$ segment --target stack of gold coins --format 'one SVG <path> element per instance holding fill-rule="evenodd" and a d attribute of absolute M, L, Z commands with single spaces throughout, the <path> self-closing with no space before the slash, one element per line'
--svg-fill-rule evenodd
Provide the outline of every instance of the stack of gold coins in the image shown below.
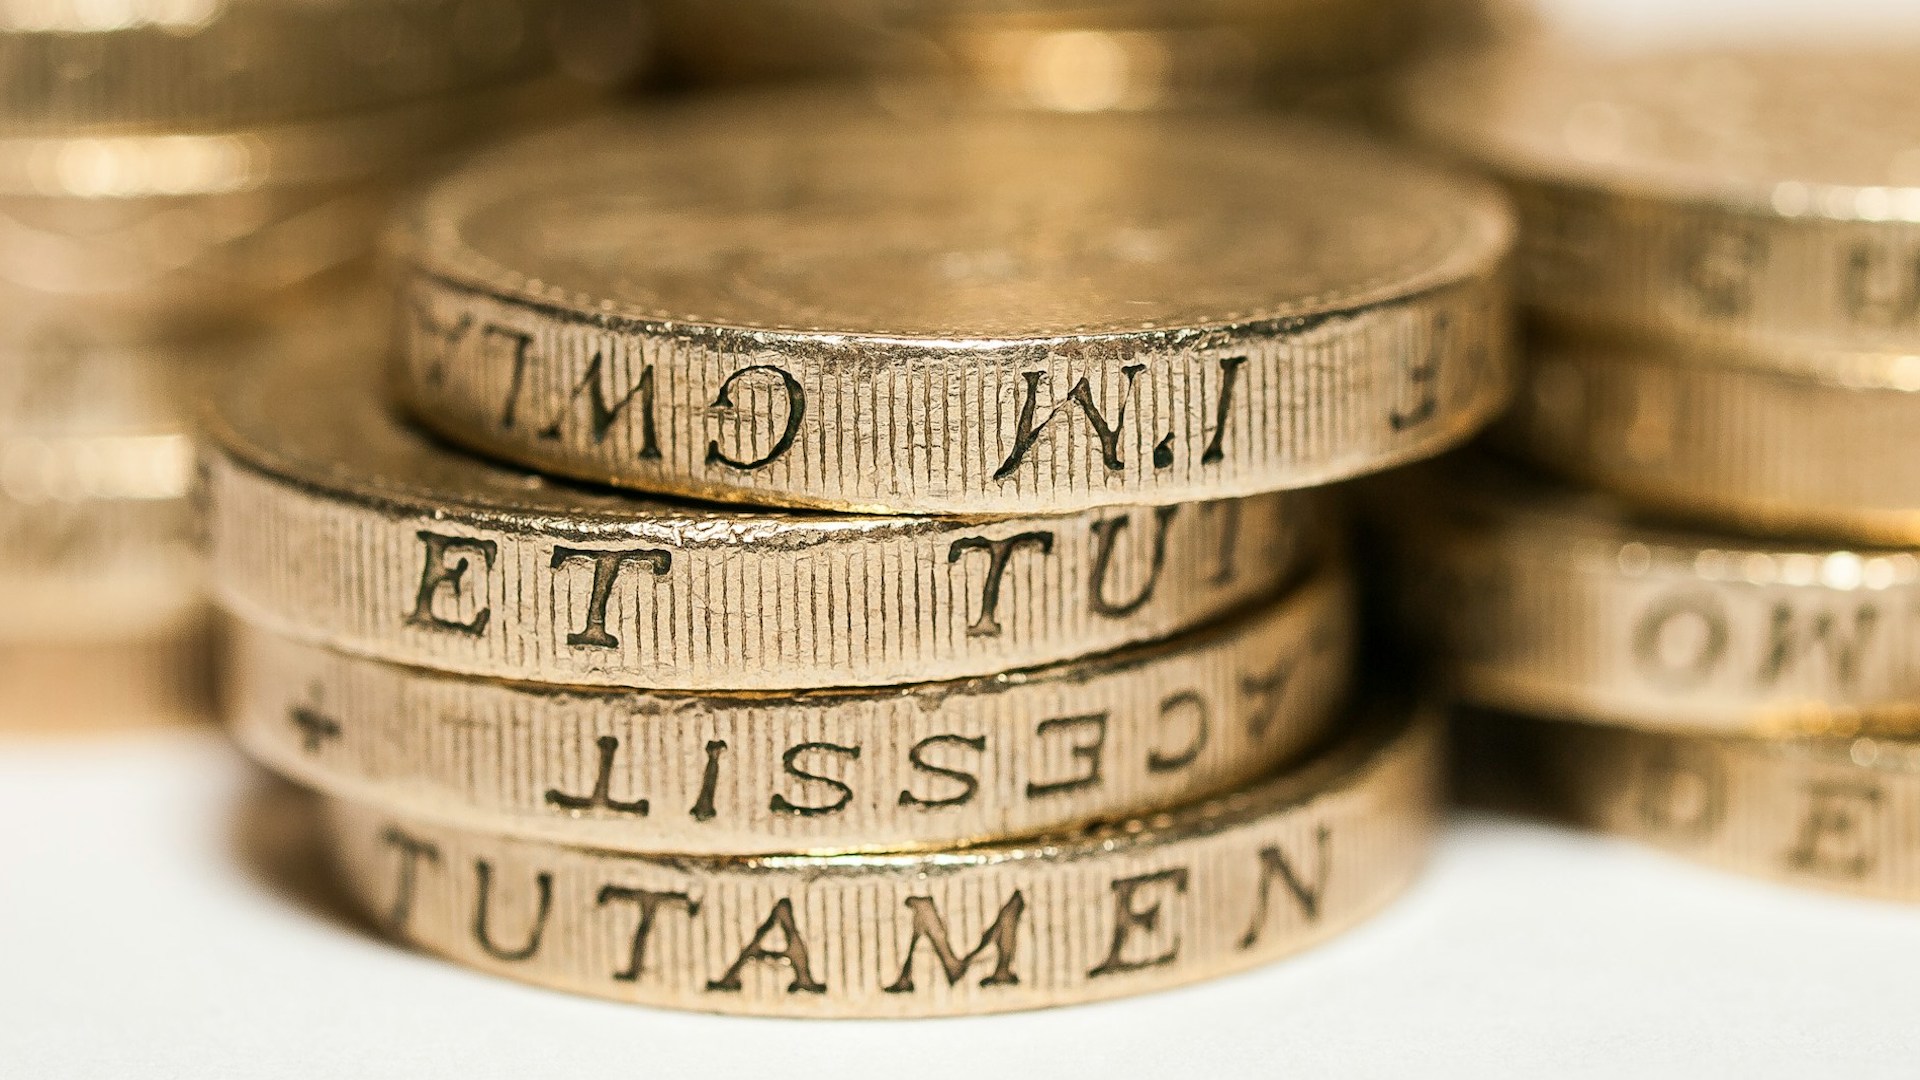
<path fill-rule="evenodd" d="M 228 0 L 218 3 L 151 3 L 132 0 L 0 0 L 0 544 L 0 576 L 10 600 L 0 612 L 0 723 L 63 726 L 196 716 L 205 706 L 204 614 L 190 542 L 188 418 L 210 382 L 242 362 L 323 341 L 332 349 L 381 339 L 384 297 L 357 281 L 396 188 L 477 133 L 571 100 L 572 92 L 546 81 L 549 50 L 529 0 Z"/>
<path fill-rule="evenodd" d="M 1909 118 L 1920 101 L 1909 52 L 1787 50 L 1595 55 L 1544 44 L 1514 50 L 1421 84 L 1411 100 L 1424 129 L 1510 180 L 1523 211 L 1523 288 L 1534 319 L 1531 384 L 1501 444 L 1561 482 L 1522 478 L 1482 464 L 1397 492 L 1388 505 L 1424 504 L 1426 527 L 1401 531 L 1408 622 L 1439 647 L 1469 701 L 1549 721 L 1488 720 L 1493 732 L 1521 743 L 1545 795 L 1574 818 L 1743 872 L 1920 901 L 1920 844 L 1909 824 L 1920 789 L 1920 746 L 1899 737 L 1920 721 L 1920 678 L 1907 637 L 1920 566 L 1920 475 L 1906 460 L 1920 455 L 1920 144 Z"/>
<path fill-rule="evenodd" d="M 684 78 L 701 83 L 806 79 L 862 82 L 886 96 L 931 92 L 983 107 L 1077 112 L 1201 107 L 1351 94 L 1407 50 L 1431 0 L 729 0 L 657 0 L 655 10 L 668 63 Z"/>
<path fill-rule="evenodd" d="M 347 886 L 396 935 L 476 968 L 567 990 L 656 1005 L 794 1016 L 928 1016 L 1029 1008 L 1136 993 L 1241 969 L 1318 943 L 1382 908 L 1418 871 L 1435 818 L 1438 739 L 1432 718 L 1387 692 L 1351 700 L 1355 611 L 1338 521 L 1307 488 L 1435 453 L 1467 437 L 1506 402 L 1512 385 L 1503 267 L 1512 226 L 1496 192 L 1345 135 L 1249 120 L 1054 119 L 993 112 L 907 122 L 843 100 L 698 103 L 589 123 L 507 146 L 429 188 L 400 228 L 399 409 L 370 363 L 288 364 L 231 390 L 208 434 L 204 481 L 216 591 L 236 622 L 225 665 L 230 723 L 258 759 L 325 794 Z"/>

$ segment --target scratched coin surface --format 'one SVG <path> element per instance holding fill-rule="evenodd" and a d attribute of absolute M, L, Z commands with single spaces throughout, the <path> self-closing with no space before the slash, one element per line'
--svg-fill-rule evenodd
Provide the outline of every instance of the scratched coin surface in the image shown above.
<path fill-rule="evenodd" d="M 1436 654 L 1459 694 L 1479 705 L 1531 714 L 1572 717 L 1686 734 L 1780 734 L 1910 726 L 1920 719 L 1920 559 L 1910 552 L 1773 541 L 1654 524 L 1608 497 L 1567 488 L 1482 459 L 1390 477 L 1369 493 L 1395 567 L 1404 632 Z"/>
<path fill-rule="evenodd" d="M 401 391 L 422 421 L 452 440 L 534 468 L 622 486 L 728 500 L 879 512 L 1054 511 L 1117 503 L 1170 503 L 1315 485 L 1430 453 L 1467 436 L 1507 399 L 1511 377 L 1501 273 L 1511 231 L 1504 203 L 1488 189 L 1340 134 L 1255 120 L 983 116 L 904 121 L 826 98 L 814 102 L 707 105 L 602 120 L 509 146 L 430 189 L 397 237 L 405 274 Z"/>
<path fill-rule="evenodd" d="M 1349 688 L 1354 648 L 1352 591 L 1343 569 L 1324 571 L 1288 600 L 1206 629 L 1092 659 L 966 680 L 869 689 L 709 694 L 581 689 L 473 679 L 356 658 L 239 625 L 224 667 L 228 721 L 256 757 L 293 778 L 343 798 L 468 828 L 625 851 L 734 854 L 921 849 L 1062 830 L 1181 803 L 1253 780 L 1324 741 Z"/>
<path fill-rule="evenodd" d="M 1911 74 L 1920 52 L 1910 48 L 1731 50 L 1614 54 L 1557 46 L 1512 48 L 1475 65 L 1451 64 L 1415 82 L 1407 101 L 1418 126 L 1514 182 L 1523 217 L 1521 274 L 1526 300 L 1548 315 L 1581 324 L 1630 327 L 1693 341 L 1767 351 L 1805 347 L 1913 349 L 1920 343 L 1920 137 L 1906 120 L 1920 105 L 1920 88 Z"/>
<path fill-rule="evenodd" d="M 232 388 L 208 424 L 203 487 L 214 588 L 227 608 L 290 636 L 437 670 L 566 684 L 688 689 L 775 689 L 933 681 L 1035 666 L 1166 636 L 1273 594 L 1290 582 L 1324 537 L 1322 513 L 1312 495 L 1283 495 L 1204 504 L 1003 517 L 891 518 L 739 512 L 588 490 L 486 462 L 435 443 L 396 417 L 379 394 L 376 370 L 365 358 L 330 357 L 322 364 L 282 364 Z"/>
<path fill-rule="evenodd" d="M 1668 349 L 1589 336 L 1539 340 L 1527 386 L 1498 435 L 1513 452 L 1569 478 L 1606 489 L 1672 516 L 1738 531 L 1761 531 L 1907 547 L 1920 538 L 1920 389 L 1911 355 L 1820 353 L 1800 356 L 1791 367 L 1756 361 L 1747 354 Z"/>
<path fill-rule="evenodd" d="M 201 130 L 375 107 L 412 98 L 472 89 L 541 72 L 548 62 L 534 0 L 210 0 L 100 3 L 93 0 L 0 0 L 0 129 L 67 132 L 148 126 L 179 130 Z"/>
<path fill-rule="evenodd" d="M 1532 791 L 1544 809 L 1582 826 L 1635 839 L 1711 866 L 1781 882 L 1907 902 L 1920 901 L 1920 742 L 1881 737 L 1776 739 L 1664 735 L 1584 724 L 1487 715 L 1462 720 L 1524 766 Z"/>
<path fill-rule="evenodd" d="M 439 826 L 341 802 L 330 805 L 337 855 L 352 895 L 397 936 L 477 969 L 540 985 L 641 1004 L 707 1011 L 801 1017 L 900 1017 L 962 1015 L 1056 1006 L 1152 991 L 1244 970 L 1301 951 L 1360 923 L 1390 902 L 1418 875 L 1439 816 L 1439 732 L 1432 716 L 1371 719 L 1325 753 L 1289 773 L 1211 801 L 1070 836 L 921 854 L 788 856 L 744 859 L 652 858 L 515 840 Z"/>

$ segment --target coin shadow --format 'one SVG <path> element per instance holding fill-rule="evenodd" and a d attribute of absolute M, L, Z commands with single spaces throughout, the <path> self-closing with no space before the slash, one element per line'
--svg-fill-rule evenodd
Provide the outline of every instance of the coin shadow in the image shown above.
<path fill-rule="evenodd" d="M 232 859 L 252 883 L 278 900 L 339 929 L 385 943 L 387 938 L 341 887 L 325 838 L 318 800 L 312 793 L 261 771 L 236 801 L 227 836 Z"/>

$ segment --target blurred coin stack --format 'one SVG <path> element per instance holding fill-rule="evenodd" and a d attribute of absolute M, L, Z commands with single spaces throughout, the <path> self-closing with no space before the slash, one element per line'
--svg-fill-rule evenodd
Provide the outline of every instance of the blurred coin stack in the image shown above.
<path fill-rule="evenodd" d="M 666 64 L 679 78 L 698 84 L 811 80 L 863 84 L 890 100 L 929 93 L 975 106 L 1084 113 L 1354 98 L 1372 87 L 1376 74 L 1403 56 L 1441 9 L 1433 0 L 728 0 L 656 0 L 655 9 Z"/>
<path fill-rule="evenodd" d="M 1397 522 L 1409 623 L 1445 656 L 1465 697 L 1506 714 L 1480 726 L 1535 792 L 1576 820 L 1752 874 L 1888 897 L 1920 900 L 1920 745 L 1899 737 L 1920 718 L 1914 592 L 1920 585 L 1920 360 L 1920 142 L 1911 119 L 1920 103 L 1911 52 L 1781 50 L 1648 54 L 1583 53 L 1548 43 L 1514 50 L 1423 80 L 1409 100 L 1425 131 L 1510 181 L 1522 210 L 1523 294 L 1534 321 L 1530 386 L 1499 441 L 1505 451 L 1585 491 L 1478 462 L 1391 489 L 1387 507 L 1424 507 L 1418 529 Z"/>
<path fill-rule="evenodd" d="M 544 78 L 549 51 L 524 0 L 230 0 L 212 3 L 70 0 L 0 0 L 0 524 L 0 717 L 10 724 L 116 723 L 195 715 L 205 704 L 204 612 L 190 534 L 188 417 L 211 382 L 246 361 L 296 349 L 368 348 L 385 333 L 380 297 L 357 279 L 396 188 L 418 177 L 439 155 L 523 112 L 540 112 L 565 96 Z"/>
<path fill-rule="evenodd" d="M 706 1010 L 800 1016 L 947 1016 L 1090 1001 L 1224 974 L 1307 947 L 1368 917 L 1412 880 L 1435 822 L 1438 737 L 1432 717 L 1387 691 L 1354 701 L 1352 581 L 1337 523 L 1308 488 L 1439 452 L 1471 434 L 1508 400 L 1507 209 L 1494 191 L 1344 135 L 1247 119 L 1049 118 L 990 113 L 906 122 L 845 99 L 685 105 L 576 126 L 504 147 L 430 187 L 399 229 L 401 334 L 391 381 L 370 363 L 287 364 L 233 389 L 212 426 L 203 468 L 216 589 L 236 624 L 226 666 L 230 721 L 256 757 L 325 794 L 347 886 L 395 934 L 484 971 L 613 999 Z"/>

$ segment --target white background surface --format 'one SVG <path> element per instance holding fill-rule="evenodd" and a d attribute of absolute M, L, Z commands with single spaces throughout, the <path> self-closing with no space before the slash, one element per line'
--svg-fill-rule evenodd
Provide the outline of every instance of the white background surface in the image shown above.
<path fill-rule="evenodd" d="M 1920 1073 L 1920 910 L 1791 891 L 1703 870 L 1625 845 L 1514 823 L 1472 819 L 1455 827 L 1423 885 L 1372 925 L 1293 961 L 1208 985 L 1115 1003 L 979 1020 L 847 1023 L 725 1019 L 617 1006 L 520 986 L 405 952 L 355 928 L 246 850 L 288 846 L 255 777 L 212 733 L 0 746 L 0 1077 L 564 1078 L 568 1080 L 765 1077 L 777 1080 L 1102 1078 L 1485 1077 L 1914 1077 Z"/>
<path fill-rule="evenodd" d="M 1014 1080 L 1025 1077 L 1920 1077 L 1920 910 L 1802 893 L 1694 868 L 1626 845 L 1512 822 L 1470 818 L 1453 828 L 1425 882 L 1375 924 L 1295 961 L 1202 987 L 1111 1004 L 982 1020 L 868 1024 L 729 1020 L 620 1007 L 517 986 L 404 952 L 362 931 L 263 855 L 298 839 L 252 775 L 211 732 L 50 741 L 0 738 L 0 1077 L 564 1078 L 574 1080 L 735 1077 Z M 1818 24 L 1852 34 L 1892 26 L 1920 36 L 1920 0 L 1548 0 L 1560 22 L 1592 35 L 1789 35 Z"/>

